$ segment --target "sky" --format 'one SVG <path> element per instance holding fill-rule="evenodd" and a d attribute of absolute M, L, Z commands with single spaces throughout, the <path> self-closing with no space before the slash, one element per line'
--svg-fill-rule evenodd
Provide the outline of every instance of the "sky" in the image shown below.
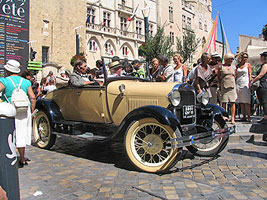
<path fill-rule="evenodd" d="M 212 18 L 215 19 L 218 12 L 221 18 L 227 38 L 231 49 L 232 53 L 236 53 L 237 49 L 239 45 L 239 40 L 238 38 L 239 34 L 244 35 L 250 36 L 254 36 L 258 37 L 260 33 L 261 34 L 263 26 L 267 23 L 267 0 L 212 0 Z M 217 39 L 221 42 L 221 34 L 220 29 L 218 23 L 217 30 L 218 30 L 217 35 Z"/>

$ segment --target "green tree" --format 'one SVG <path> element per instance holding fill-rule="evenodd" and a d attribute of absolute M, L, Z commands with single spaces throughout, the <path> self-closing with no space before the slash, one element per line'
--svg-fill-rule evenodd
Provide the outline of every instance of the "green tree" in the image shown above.
<path fill-rule="evenodd" d="M 197 39 L 195 34 L 193 30 L 189 29 L 185 29 L 185 30 L 183 33 L 182 41 L 180 38 L 176 37 L 177 41 L 176 45 L 177 49 L 177 53 L 178 53 L 184 58 L 184 62 L 185 62 L 196 52 L 197 48 L 200 43 L 201 40 L 199 38 Z"/>
<path fill-rule="evenodd" d="M 161 55 L 166 55 L 170 58 L 173 54 L 172 43 L 170 36 L 165 36 L 164 31 L 164 26 L 162 27 L 158 26 L 157 29 L 155 36 L 151 36 L 149 37 L 147 42 L 141 45 L 138 50 L 139 55 L 145 57 L 147 61 L 151 61 L 155 56 L 157 58 Z"/>
<path fill-rule="evenodd" d="M 262 30 L 262 34 L 265 41 L 267 41 L 267 24 L 265 25 L 264 26 Z"/>

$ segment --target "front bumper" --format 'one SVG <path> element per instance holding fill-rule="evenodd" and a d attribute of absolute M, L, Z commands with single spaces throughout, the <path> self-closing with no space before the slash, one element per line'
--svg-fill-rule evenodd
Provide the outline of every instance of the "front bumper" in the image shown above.
<path fill-rule="evenodd" d="M 190 146 L 196 142 L 194 141 L 199 141 L 199 142 L 210 139 L 211 140 L 217 138 L 227 137 L 228 136 L 236 132 L 236 127 L 234 126 L 226 128 L 213 131 L 208 131 L 199 133 L 192 135 L 188 135 L 177 138 L 173 138 L 171 141 L 172 145 L 172 148 L 178 148 L 186 146 Z"/>

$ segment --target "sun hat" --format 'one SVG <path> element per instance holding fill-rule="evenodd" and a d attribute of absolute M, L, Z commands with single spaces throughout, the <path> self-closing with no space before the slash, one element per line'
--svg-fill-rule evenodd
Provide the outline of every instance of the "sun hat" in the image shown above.
<path fill-rule="evenodd" d="M 20 73 L 20 63 L 16 60 L 8 60 L 6 64 L 5 66 L 4 64 L 4 68 L 8 71 L 14 73 Z"/>
<path fill-rule="evenodd" d="M 109 68 L 112 69 L 119 67 L 122 67 L 121 63 L 118 61 L 114 61 L 116 62 L 112 62 L 109 64 Z"/>
<path fill-rule="evenodd" d="M 211 57 L 214 58 L 220 58 L 219 54 L 217 52 L 213 52 L 212 54 L 211 52 Z"/>

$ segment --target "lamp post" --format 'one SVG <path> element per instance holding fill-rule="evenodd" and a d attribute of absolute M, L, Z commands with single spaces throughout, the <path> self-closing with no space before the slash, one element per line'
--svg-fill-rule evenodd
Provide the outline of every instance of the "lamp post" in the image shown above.
<path fill-rule="evenodd" d="M 149 22 L 148 18 L 150 13 L 150 7 L 146 6 L 142 11 L 143 17 L 144 15 L 144 20 L 145 34 L 145 42 L 147 42 L 149 35 Z"/>
<path fill-rule="evenodd" d="M 74 28 L 76 37 L 76 55 L 79 55 L 79 45 L 80 43 L 79 38 L 79 34 L 78 30 L 83 26 L 79 26 Z"/>

